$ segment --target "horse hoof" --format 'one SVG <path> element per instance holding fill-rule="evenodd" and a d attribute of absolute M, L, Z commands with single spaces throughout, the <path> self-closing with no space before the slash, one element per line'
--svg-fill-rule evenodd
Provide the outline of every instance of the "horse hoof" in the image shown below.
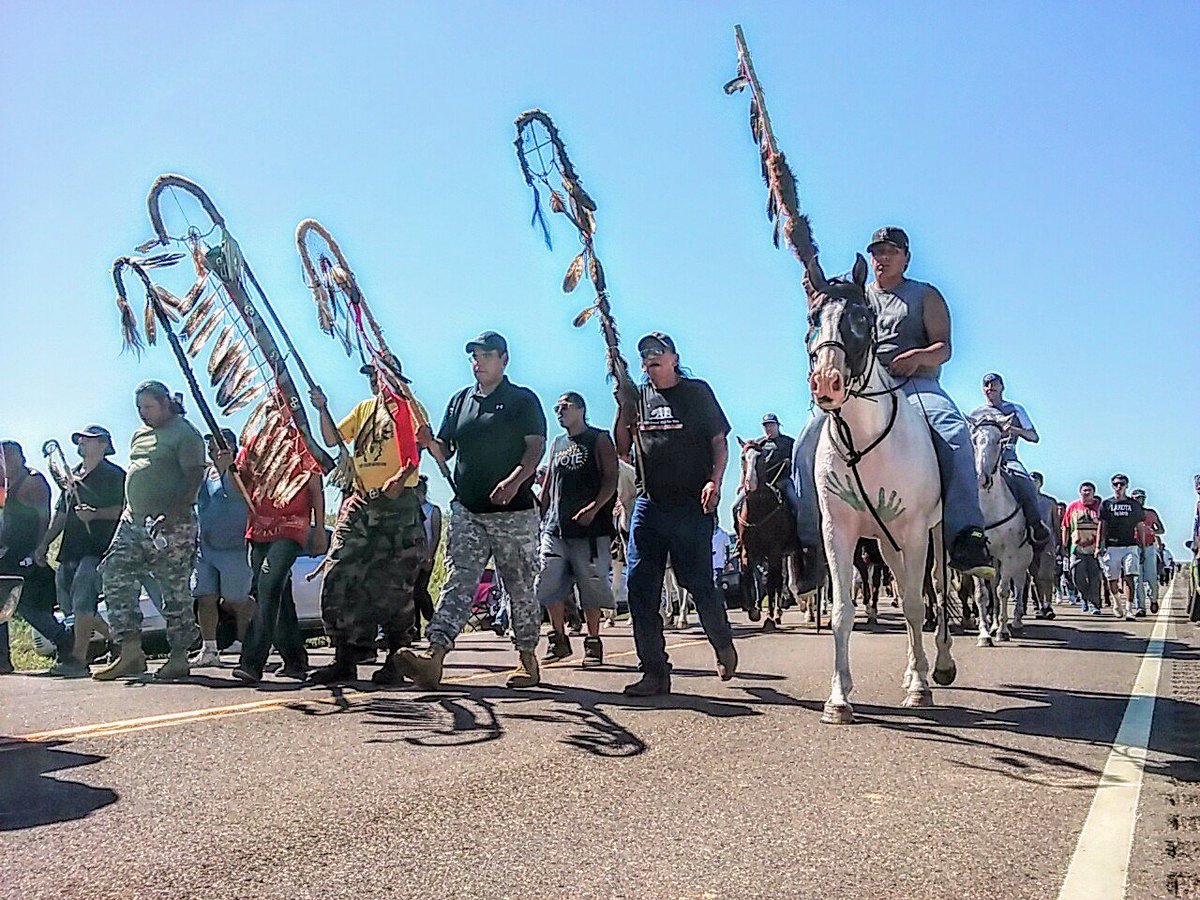
<path fill-rule="evenodd" d="M 1007 630 L 1002 630 L 998 636 L 998 640 L 1002 642 L 1007 642 L 1011 640 L 1011 633 Z"/>
<path fill-rule="evenodd" d="M 878 626 L 878 621 L 876 617 L 871 616 L 867 618 L 867 625 L 869 629 L 874 629 Z"/>
<path fill-rule="evenodd" d="M 842 705 L 837 705 L 827 702 L 824 707 L 824 711 L 821 721 L 824 724 L 838 725 L 855 724 L 855 719 L 852 707 L 848 704 Z"/>
<path fill-rule="evenodd" d="M 758 622 L 761 618 L 761 609 L 756 607 L 749 609 L 749 617 L 750 621 L 754 622 Z"/>
<path fill-rule="evenodd" d="M 994 640 L 989 636 L 980 636 L 977 641 L 977 647 L 994 647 Z"/>
<path fill-rule="evenodd" d="M 926 708 L 934 706 L 932 693 L 929 689 L 910 691 L 901 705 L 907 708 Z"/>
<path fill-rule="evenodd" d="M 936 630 L 936 622 L 927 620 L 922 624 L 922 631 L 925 633 L 934 633 Z"/>
<path fill-rule="evenodd" d="M 776 631 L 776 624 L 774 620 L 769 617 L 763 621 L 762 628 L 763 632 L 768 633 Z"/>
<path fill-rule="evenodd" d="M 933 672 L 933 678 L 936 684 L 940 686 L 949 686 L 956 680 L 957 670 L 956 664 L 952 662 L 947 669 L 939 669 L 935 668 Z"/>

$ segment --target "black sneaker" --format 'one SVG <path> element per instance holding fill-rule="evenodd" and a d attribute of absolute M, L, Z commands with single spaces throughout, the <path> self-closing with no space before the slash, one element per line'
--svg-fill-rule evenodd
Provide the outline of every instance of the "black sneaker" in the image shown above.
<path fill-rule="evenodd" d="M 981 528 L 969 527 L 959 533 L 954 539 L 950 553 L 950 566 L 958 571 L 980 578 L 989 579 L 995 577 L 995 567 L 989 551 L 985 533 Z"/>
<path fill-rule="evenodd" d="M 1141 609 L 1139 608 L 1136 612 L 1136 618 L 1143 618 L 1147 616 L 1145 609 Z"/>
<path fill-rule="evenodd" d="M 669 676 L 654 676 L 644 675 L 640 680 L 626 686 L 623 690 L 624 696 L 637 697 L 649 697 L 669 694 L 671 690 Z"/>
<path fill-rule="evenodd" d="M 262 675 L 250 667 L 239 665 L 232 673 L 235 678 L 244 683 L 252 685 L 258 684 L 262 680 Z"/>
<path fill-rule="evenodd" d="M 298 680 L 303 681 L 307 679 L 309 670 L 307 665 L 302 665 L 293 666 L 287 665 L 282 665 L 276 669 L 275 673 L 278 677 Z"/>
<path fill-rule="evenodd" d="M 603 665 L 603 645 L 600 637 L 589 637 L 584 639 L 584 654 L 582 662 L 582 666 L 586 668 Z"/>
<path fill-rule="evenodd" d="M 1159 605 L 1157 601 L 1151 601 L 1150 608 L 1150 612 L 1153 614 L 1157 614 L 1159 611 Z"/>
<path fill-rule="evenodd" d="M 542 657 L 542 662 L 551 663 L 570 657 L 573 653 L 569 637 L 565 633 L 557 632 L 551 632 L 548 638 L 548 648 L 546 654 Z"/>

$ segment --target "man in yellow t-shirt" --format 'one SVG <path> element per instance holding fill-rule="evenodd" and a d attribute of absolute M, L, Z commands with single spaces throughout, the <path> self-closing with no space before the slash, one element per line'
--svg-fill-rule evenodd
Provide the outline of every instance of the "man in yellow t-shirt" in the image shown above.
<path fill-rule="evenodd" d="M 370 377 L 374 397 L 359 403 L 339 424 L 333 420 L 320 387 L 310 391 L 311 401 L 320 414 L 321 434 L 328 447 L 351 442 L 355 468 L 354 489 L 344 499 L 331 542 L 321 595 L 322 621 L 336 653 L 333 664 L 313 672 L 312 682 L 329 684 L 356 680 L 359 660 L 372 657 L 378 630 L 382 626 L 388 645 L 388 658 L 371 679 L 378 685 L 400 684 L 404 678 L 396 662 L 396 651 L 409 641 L 415 611 L 414 586 L 426 553 L 426 538 L 418 492 L 420 450 L 432 440 L 425 411 L 393 388 L 404 379 L 398 363 L 391 359 L 382 362 L 389 370 L 381 375 L 374 365 L 364 365 L 361 371 Z"/>

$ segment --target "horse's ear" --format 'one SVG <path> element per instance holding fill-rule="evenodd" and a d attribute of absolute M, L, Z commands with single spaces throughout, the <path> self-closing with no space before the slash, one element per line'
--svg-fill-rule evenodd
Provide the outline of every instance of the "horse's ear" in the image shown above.
<path fill-rule="evenodd" d="M 969 426 L 972 428 L 978 427 L 980 420 L 979 418 L 972 414 L 973 415 L 967 415 L 966 418 Z"/>
<path fill-rule="evenodd" d="M 737 439 L 740 447 L 744 449 L 746 445 L 746 441 L 744 440 L 739 436 L 737 436 Z"/>
<path fill-rule="evenodd" d="M 1002 422 L 1003 428 L 1007 431 L 1011 429 L 1017 422 L 1017 418 L 1015 413 L 1011 413 L 1004 416 Z"/>
<path fill-rule="evenodd" d="M 852 272 L 853 282 L 861 288 L 865 286 L 867 278 L 868 269 L 866 260 L 861 253 L 857 253 Z"/>
<path fill-rule="evenodd" d="M 811 287 L 810 296 L 810 300 L 813 292 L 820 293 L 826 292 L 829 286 L 817 257 L 813 256 L 805 265 L 805 271 L 807 278 L 806 288 Z"/>

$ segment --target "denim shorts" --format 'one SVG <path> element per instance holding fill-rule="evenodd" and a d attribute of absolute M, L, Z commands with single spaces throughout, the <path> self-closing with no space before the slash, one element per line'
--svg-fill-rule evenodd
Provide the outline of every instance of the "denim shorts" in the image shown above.
<path fill-rule="evenodd" d="M 64 615 L 68 616 L 77 614 L 96 615 L 98 603 L 102 592 L 102 583 L 98 568 L 100 556 L 88 556 L 76 561 L 60 562 L 55 577 L 55 584 L 58 604 Z"/>
<path fill-rule="evenodd" d="M 247 549 L 216 550 L 202 547 L 197 555 L 193 591 L 193 597 L 216 596 L 233 601 L 244 600 L 250 596 L 252 576 Z"/>

